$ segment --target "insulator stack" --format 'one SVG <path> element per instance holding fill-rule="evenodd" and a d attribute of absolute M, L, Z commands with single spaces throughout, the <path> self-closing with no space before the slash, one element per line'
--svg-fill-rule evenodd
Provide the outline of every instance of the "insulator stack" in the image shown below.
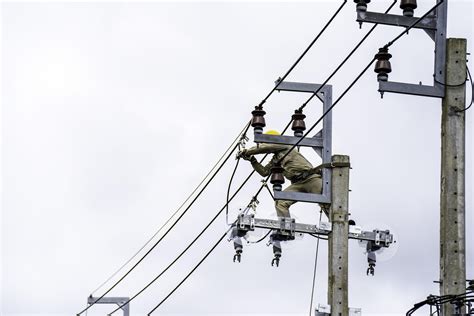
<path fill-rule="evenodd" d="M 304 120 L 306 117 L 302 112 L 302 110 L 297 109 L 293 115 L 292 116 L 293 123 L 292 124 L 292 130 L 294 131 L 294 135 L 297 137 L 302 137 L 304 133 L 303 133 L 306 128 Z"/>
<path fill-rule="evenodd" d="M 415 0 L 401 0 L 400 4 L 400 8 L 403 10 L 403 15 L 407 17 L 413 17 L 414 15 L 414 9 L 418 8 L 417 7 L 417 1 Z"/>
<path fill-rule="evenodd" d="M 255 110 L 251 111 L 252 115 L 251 125 L 254 129 L 254 133 L 257 134 L 262 134 L 263 130 L 263 129 L 266 125 L 264 116 L 266 113 L 263 109 L 261 105 L 255 107 Z"/>
<path fill-rule="evenodd" d="M 388 74 L 392 71 L 390 62 L 389 60 L 392 56 L 388 51 L 388 47 L 383 47 L 379 49 L 379 52 L 374 56 L 377 60 L 374 71 L 377 73 L 377 77 L 378 81 L 387 81 L 388 79 Z"/>
<path fill-rule="evenodd" d="M 354 0 L 354 1 L 356 4 L 356 11 L 359 12 L 366 12 L 367 10 L 367 4 L 370 3 L 371 0 Z"/>
<path fill-rule="evenodd" d="M 285 182 L 283 174 L 284 169 L 280 166 L 282 165 L 276 165 L 271 168 L 271 172 L 272 174 L 270 179 L 270 183 L 273 185 L 273 189 L 276 191 L 281 191 L 282 189 L 282 184 Z"/>

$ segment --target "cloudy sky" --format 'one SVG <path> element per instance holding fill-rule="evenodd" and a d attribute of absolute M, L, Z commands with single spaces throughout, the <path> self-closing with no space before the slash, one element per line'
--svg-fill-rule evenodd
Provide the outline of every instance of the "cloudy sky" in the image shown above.
<path fill-rule="evenodd" d="M 342 1 L 286 2 L 129 2 L 27 3 L 6 1 L 1 4 L 2 202 L 2 243 L 2 315 L 72 315 L 85 306 L 87 296 L 136 251 L 159 228 L 194 189 L 247 122 L 253 109 L 316 35 Z M 374 277 L 366 277 L 366 257 L 355 241 L 350 241 L 350 306 L 362 308 L 364 315 L 400 315 L 431 293 L 437 294 L 439 242 L 440 99 L 388 94 L 380 99 L 375 75 L 370 69 L 333 111 L 333 152 L 351 156 L 350 213 L 364 229 L 389 228 L 397 234 L 399 246 L 382 256 Z M 242 264 L 232 264 L 233 246 L 223 241 L 209 258 L 157 312 L 165 314 L 308 315 L 316 240 L 308 237 L 286 246 L 280 268 L 271 267 L 272 251 L 262 243 L 245 248 Z M 110 294 L 129 297 L 161 271 L 183 249 L 225 203 L 225 191 L 235 162 L 231 160 L 182 220 L 145 261 Z M 371 26 L 357 26 L 353 1 L 348 1 L 342 12 L 287 80 L 322 83 Z M 422 30 L 412 30 L 391 48 L 393 69 L 390 80 L 430 84 L 433 71 L 433 42 Z M 131 305 L 132 315 L 146 314 L 180 281 L 227 228 L 223 216 L 170 271 Z M 336 98 L 360 72 L 380 46 L 384 45 L 402 30 L 380 26 L 331 81 Z M 471 1 L 450 0 L 447 36 L 468 39 L 468 52 L 472 52 L 474 7 Z M 307 95 L 276 92 L 266 104 L 268 128 L 281 129 Z M 474 278 L 472 217 L 472 110 L 467 113 L 467 244 L 468 278 Z M 327 275 L 327 243 L 321 242 L 314 302 L 326 303 Z M 231 215 L 246 205 L 261 183 L 255 175 L 231 205 Z M 291 212 L 301 222 L 316 223 L 320 212 L 315 205 L 298 203 Z M 258 210 L 258 217 L 274 216 L 272 199 L 263 191 Z M 315 101 L 307 106 L 308 126 L 321 115 L 321 104 Z M 252 169 L 242 161 L 233 184 L 236 188 Z M 392 1 L 381 0 L 370 3 L 370 11 L 384 11 Z M 111 306 L 97 306 L 90 309 L 89 315 L 103 315 L 111 310 Z M 420 15 L 433 6 L 433 1 L 423 0 L 415 14 Z M 304 152 L 316 166 L 320 159 L 310 151 Z M 93 293 L 100 296 L 106 286 Z M 397 5 L 391 12 L 401 13 Z"/>

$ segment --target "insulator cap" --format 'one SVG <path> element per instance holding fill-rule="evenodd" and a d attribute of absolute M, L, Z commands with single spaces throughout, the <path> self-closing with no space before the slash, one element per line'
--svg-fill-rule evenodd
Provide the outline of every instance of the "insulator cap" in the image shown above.
<path fill-rule="evenodd" d="M 357 4 L 356 7 L 356 11 L 361 12 L 366 12 L 367 10 L 367 4 L 370 3 L 371 0 L 355 0 L 353 1 Z"/>
<path fill-rule="evenodd" d="M 302 112 L 302 110 L 297 109 L 293 115 L 292 116 L 293 123 L 292 124 L 292 130 L 294 131 L 294 135 L 298 137 L 302 137 L 303 133 L 306 128 L 304 120 L 306 117 Z"/>
<path fill-rule="evenodd" d="M 270 183 L 273 185 L 273 189 L 277 191 L 281 191 L 282 189 L 282 185 L 285 181 L 283 174 L 284 169 L 280 166 L 282 165 L 275 165 L 271 168 L 271 172 L 272 174 L 270 179 Z"/>
<path fill-rule="evenodd" d="M 403 9 L 403 15 L 409 17 L 413 17 L 414 15 L 414 9 L 418 8 L 417 7 L 417 1 L 415 0 L 401 0 L 400 4 L 400 8 Z"/>
<path fill-rule="evenodd" d="M 379 52 L 374 56 L 377 60 L 374 71 L 378 74 L 377 77 L 379 81 L 387 81 L 388 79 L 388 75 L 392 70 L 389 60 L 392 56 L 389 52 L 388 54 L 388 48 L 384 47 L 383 47 L 379 49 Z"/>
<path fill-rule="evenodd" d="M 261 105 L 257 106 L 255 106 L 255 110 L 251 111 L 252 115 L 251 125 L 254 129 L 254 133 L 261 134 L 263 131 L 263 127 L 267 126 L 266 125 L 264 116 L 266 113 L 263 109 Z"/>

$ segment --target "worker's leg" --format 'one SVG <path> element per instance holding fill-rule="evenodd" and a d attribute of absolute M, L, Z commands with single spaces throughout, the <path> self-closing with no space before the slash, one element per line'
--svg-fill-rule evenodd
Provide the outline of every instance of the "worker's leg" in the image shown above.
<path fill-rule="evenodd" d="M 277 214 L 280 217 L 290 217 L 289 207 L 295 203 L 297 202 L 295 201 L 283 200 L 278 200 L 276 201 L 275 202 L 275 206 Z M 292 184 L 283 190 L 285 192 L 304 192 L 304 189 L 300 183 L 294 183 L 296 184 Z"/>

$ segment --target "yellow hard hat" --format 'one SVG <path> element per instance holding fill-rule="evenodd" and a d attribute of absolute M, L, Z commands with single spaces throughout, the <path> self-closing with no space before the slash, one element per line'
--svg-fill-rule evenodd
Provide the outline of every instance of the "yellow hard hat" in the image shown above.
<path fill-rule="evenodd" d="M 280 133 L 278 131 L 274 130 L 268 130 L 263 134 L 272 135 L 280 135 Z"/>

